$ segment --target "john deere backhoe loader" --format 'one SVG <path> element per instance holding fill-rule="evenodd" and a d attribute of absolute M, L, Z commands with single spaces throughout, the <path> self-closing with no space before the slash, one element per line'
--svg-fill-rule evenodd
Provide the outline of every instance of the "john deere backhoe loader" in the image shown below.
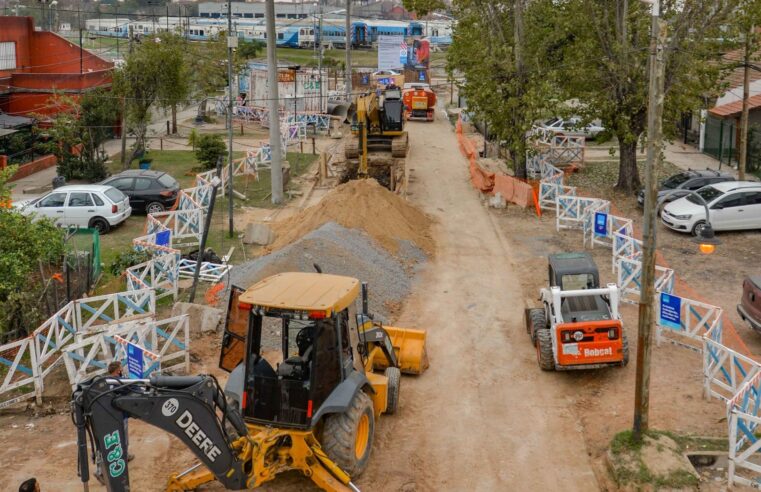
<path fill-rule="evenodd" d="M 377 419 L 382 413 L 393 414 L 399 402 L 400 372 L 418 374 L 426 370 L 425 331 L 381 326 L 367 312 L 367 288 L 354 278 L 314 273 L 283 273 L 263 280 L 246 290 L 232 287 L 219 367 L 231 372 L 224 393 L 213 376 L 155 376 L 150 379 L 134 380 L 101 376 L 79 385 L 72 396 L 72 411 L 78 432 L 79 474 L 85 484 L 89 479 L 87 435 L 91 437 L 94 462 L 102 471 L 109 492 L 130 491 L 125 445 L 124 417 L 139 419 L 177 436 L 199 458 L 199 464 L 170 477 L 166 491 L 186 491 L 215 480 L 231 490 L 255 488 L 289 470 L 299 470 L 325 491 L 357 491 L 350 478 L 360 475 L 369 462 Z M 264 330 L 278 329 L 281 343 L 278 351 L 262 336 Z M 357 314 L 355 305 L 362 290 L 362 312 Z"/>
<path fill-rule="evenodd" d="M 404 128 L 405 120 L 401 89 L 386 89 L 379 97 L 376 93 L 362 94 L 354 100 L 355 111 L 352 121 L 352 137 L 345 143 L 345 155 L 348 161 L 354 163 L 347 179 L 373 177 L 392 191 L 397 191 L 406 185 L 406 164 L 405 160 L 408 150 L 408 135 Z"/>

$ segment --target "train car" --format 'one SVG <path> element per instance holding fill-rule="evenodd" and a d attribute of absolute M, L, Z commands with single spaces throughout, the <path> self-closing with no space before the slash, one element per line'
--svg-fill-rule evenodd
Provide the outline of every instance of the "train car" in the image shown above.
<path fill-rule="evenodd" d="M 106 19 L 94 18 L 86 21 L 85 28 L 88 34 L 96 36 L 127 38 L 128 36 L 128 27 L 131 21 L 127 18 Z"/>
<path fill-rule="evenodd" d="M 357 47 L 369 47 L 378 41 L 378 36 L 385 35 L 410 36 L 410 24 L 402 21 L 386 20 L 357 20 L 352 23 L 352 44 Z"/>

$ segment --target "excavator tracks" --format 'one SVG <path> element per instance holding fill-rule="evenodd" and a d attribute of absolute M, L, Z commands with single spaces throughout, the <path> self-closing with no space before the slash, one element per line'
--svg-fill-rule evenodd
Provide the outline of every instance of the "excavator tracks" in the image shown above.
<path fill-rule="evenodd" d="M 397 137 L 393 138 L 391 145 L 391 151 L 393 157 L 402 158 L 406 157 L 409 148 L 408 141 L 408 135 L 405 131 L 403 134 Z"/>

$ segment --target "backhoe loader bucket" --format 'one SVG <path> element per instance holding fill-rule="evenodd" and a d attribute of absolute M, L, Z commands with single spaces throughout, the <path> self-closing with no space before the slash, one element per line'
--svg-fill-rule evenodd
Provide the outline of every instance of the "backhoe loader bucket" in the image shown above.
<path fill-rule="evenodd" d="M 400 371 L 407 374 L 420 374 L 428 368 L 429 364 L 425 345 L 426 341 L 426 331 L 417 329 L 404 328 L 385 326 L 383 327 L 391 338 L 392 344 L 399 363 Z M 375 369 L 384 369 L 388 364 L 384 357 L 380 357 L 374 362 Z"/>

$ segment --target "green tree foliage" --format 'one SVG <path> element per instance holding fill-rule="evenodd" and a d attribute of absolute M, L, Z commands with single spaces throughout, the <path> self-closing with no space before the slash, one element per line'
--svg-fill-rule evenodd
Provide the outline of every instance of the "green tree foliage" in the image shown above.
<path fill-rule="evenodd" d="M 64 252 L 63 231 L 48 220 L 33 220 L 15 211 L 0 209 L 0 305 L 5 306 L 0 311 L 0 337 L 5 338 L 25 335 L 28 331 L 35 328 L 43 315 L 38 309 L 39 299 L 43 286 L 29 280 L 34 278 L 40 263 L 58 262 Z"/>
<path fill-rule="evenodd" d="M 49 103 L 57 108 L 57 113 L 51 119 L 51 125 L 47 131 L 47 140 L 40 146 L 45 150 L 56 155 L 58 162 L 58 174 L 68 179 L 82 179 L 90 181 L 98 181 L 106 178 L 105 157 L 100 151 L 101 145 L 112 136 L 118 113 L 118 101 L 109 91 L 98 89 L 83 94 L 79 100 L 72 97 L 62 95 L 54 96 Z"/>
<path fill-rule="evenodd" d="M 403 6 L 407 11 L 416 13 L 419 16 L 424 16 L 432 12 L 439 10 L 443 10 L 446 8 L 446 4 L 441 0 L 403 0 Z"/>
<path fill-rule="evenodd" d="M 453 34 L 453 43 L 447 54 L 449 71 L 453 77 L 464 76 L 465 82 L 460 85 L 461 94 L 467 98 L 469 112 L 475 114 L 475 119 L 487 123 L 489 134 L 506 143 L 517 175 L 525 176 L 526 133 L 540 116 L 548 100 L 549 86 L 545 75 L 546 69 L 541 60 L 532 54 L 532 49 L 537 43 L 532 39 L 534 26 L 525 26 L 526 18 L 530 13 L 524 4 L 525 0 L 486 3 L 478 0 L 455 0 L 453 8 L 458 21 Z"/>
<path fill-rule="evenodd" d="M 127 128 L 136 138 L 128 163 L 145 152 L 148 126 L 151 120 L 151 109 L 157 102 L 161 107 L 174 107 L 188 97 L 190 79 L 186 62 L 187 45 L 181 37 L 170 33 L 162 33 L 156 36 L 145 36 L 130 55 L 126 57 L 124 67 L 115 73 L 114 84 L 116 91 L 123 99 L 125 104 Z"/>
<path fill-rule="evenodd" d="M 241 62 L 245 62 L 250 59 L 255 59 L 262 51 L 265 47 L 264 43 L 255 40 L 251 41 L 248 41 L 244 39 L 239 39 L 238 47 L 235 51 L 235 58 Z"/>
<path fill-rule="evenodd" d="M 636 147 L 646 128 L 647 110 L 648 63 L 651 17 L 649 7 L 642 2 L 631 0 L 537 0 L 531 3 L 532 27 L 536 26 L 535 49 L 546 66 L 548 78 L 553 81 L 560 101 L 576 99 L 583 105 L 577 110 L 588 118 L 600 118 L 607 129 L 617 137 L 619 146 L 619 176 L 616 188 L 625 191 L 636 191 L 641 185 L 636 163 Z M 716 63 L 723 39 L 722 28 L 732 20 L 731 15 L 738 0 L 694 1 L 681 2 L 661 1 L 661 11 L 668 33 L 664 54 L 666 64 L 665 87 L 664 131 L 667 137 L 675 135 L 676 124 L 685 112 L 702 107 L 704 97 L 716 92 L 721 73 L 721 64 Z"/>
<path fill-rule="evenodd" d="M 227 149 L 222 135 L 216 134 L 202 134 L 197 139 L 195 154 L 197 159 L 204 169 L 215 169 L 218 157 L 227 157 Z"/>

